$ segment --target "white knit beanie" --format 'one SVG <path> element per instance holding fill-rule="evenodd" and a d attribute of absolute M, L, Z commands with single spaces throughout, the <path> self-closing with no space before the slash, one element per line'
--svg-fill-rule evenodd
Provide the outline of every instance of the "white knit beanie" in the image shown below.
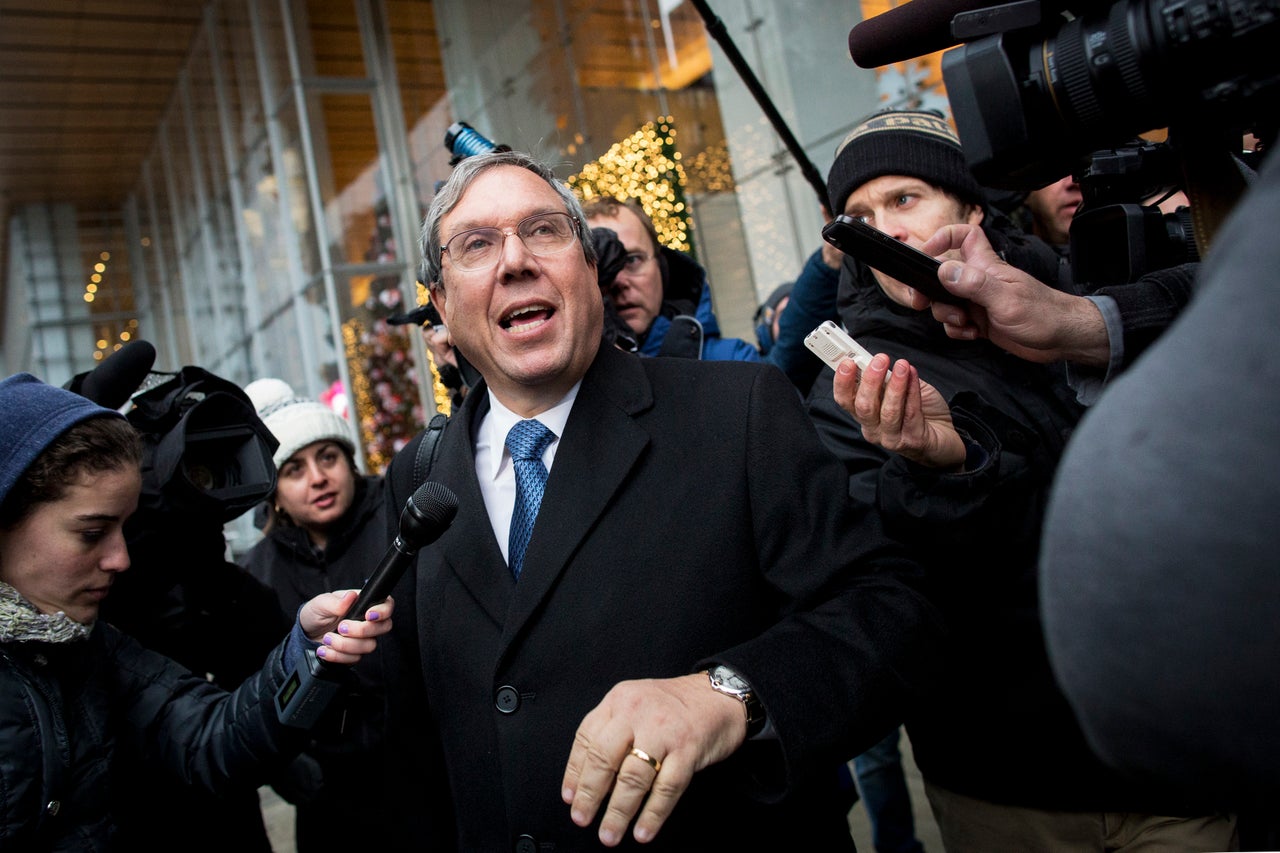
<path fill-rule="evenodd" d="M 355 453 L 350 429 L 346 420 L 319 401 L 297 397 L 287 382 L 274 378 L 262 378 L 244 387 L 259 416 L 280 444 L 272 459 L 277 469 L 298 451 L 317 441 L 332 441 L 344 447 L 350 455 Z"/>

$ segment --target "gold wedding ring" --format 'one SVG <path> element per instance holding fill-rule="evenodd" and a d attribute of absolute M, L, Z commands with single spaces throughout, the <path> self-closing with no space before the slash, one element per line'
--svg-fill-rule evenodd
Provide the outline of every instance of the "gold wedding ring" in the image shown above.
<path fill-rule="evenodd" d="M 651 756 L 641 749 L 632 747 L 629 754 L 636 757 L 650 765 L 656 773 L 660 771 L 662 765 L 661 761 Z"/>

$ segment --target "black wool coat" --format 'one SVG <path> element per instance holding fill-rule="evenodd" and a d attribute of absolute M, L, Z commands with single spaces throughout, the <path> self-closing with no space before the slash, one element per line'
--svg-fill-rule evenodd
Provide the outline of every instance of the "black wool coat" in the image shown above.
<path fill-rule="evenodd" d="M 776 850 L 802 839 L 816 839 L 816 849 L 851 849 L 843 801 L 833 798 L 835 767 L 887 733 L 934 657 L 940 621 L 919 589 L 916 569 L 881 532 L 876 515 L 845 500 L 845 470 L 820 444 L 788 379 L 769 365 L 636 357 L 604 346 L 586 375 L 562 436 L 518 584 L 509 575 L 485 509 L 474 469 L 473 432 L 489 401 L 483 387 L 474 390 L 446 429 L 431 477 L 459 495 L 460 507 L 450 530 L 419 554 L 418 566 L 395 594 L 402 605 L 394 620 L 399 694 L 393 701 L 393 733 L 412 768 L 404 809 L 427 820 L 459 850 L 597 850 L 598 822 L 586 830 L 573 825 L 559 791 L 575 729 L 612 686 L 625 679 L 678 677 L 722 661 L 745 675 L 760 695 L 776 738 L 749 742 L 727 761 L 699 772 L 650 850 L 703 849 Z M 416 449 L 411 443 L 394 462 L 386 479 L 395 486 Z"/>

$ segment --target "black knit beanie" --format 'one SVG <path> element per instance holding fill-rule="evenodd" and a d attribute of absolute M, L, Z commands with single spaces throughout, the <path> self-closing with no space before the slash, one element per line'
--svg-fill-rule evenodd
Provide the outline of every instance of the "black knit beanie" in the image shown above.
<path fill-rule="evenodd" d="M 841 214 L 849 195 L 870 180 L 886 175 L 902 175 L 917 178 L 947 191 L 966 203 L 985 205 L 986 195 L 969 170 L 957 136 L 947 121 L 937 113 L 926 111 L 882 111 L 858 124 L 839 145 L 827 182 L 830 209 L 833 214 Z"/>

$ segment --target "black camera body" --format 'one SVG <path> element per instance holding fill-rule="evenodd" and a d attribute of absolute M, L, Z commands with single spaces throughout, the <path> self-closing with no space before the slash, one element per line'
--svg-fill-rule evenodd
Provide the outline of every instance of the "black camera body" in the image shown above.
<path fill-rule="evenodd" d="M 1073 280 L 1086 291 L 1102 285 L 1135 281 L 1146 273 L 1201 259 L 1190 209 L 1184 206 L 1167 214 L 1154 204 L 1142 205 L 1137 201 L 1155 197 L 1177 185 L 1181 177 L 1176 154 L 1167 143 L 1147 143 L 1140 140 L 1120 148 L 1094 151 L 1085 167 L 1075 173 L 1084 199 L 1070 226 L 1070 257 Z"/>
<path fill-rule="evenodd" d="M 987 187 L 1034 190 L 1080 168 L 1087 155 L 1158 128 L 1207 128 L 1237 145 L 1244 132 L 1262 122 L 1275 128 L 1280 92 L 1280 0 L 1090 0 L 1076 5 L 1075 17 L 1064 21 L 1054 3 L 1040 2 L 1040 25 L 982 35 L 945 54 L 941 65 L 957 128 L 974 176 Z M 953 30 L 965 31 L 965 14 L 952 21 Z"/>
<path fill-rule="evenodd" d="M 259 668 L 263 657 L 290 627 L 280 612 L 274 592 L 227 558 L 223 525 L 272 494 L 278 479 L 272 457 L 279 444 L 256 413 L 248 396 L 235 384 L 198 367 L 187 366 L 174 373 L 152 371 L 156 349 L 140 338 L 127 344 L 92 370 L 74 377 L 64 387 L 106 407 L 119 409 L 130 402 L 126 417 L 140 435 L 143 453 L 138 510 L 125 522 L 124 531 L 132 568 L 119 576 L 99 615 L 143 643 L 230 689 Z M 220 643 L 210 645 L 208 638 L 229 624 L 240 626 Z"/>
<path fill-rule="evenodd" d="M 1245 184 L 1225 161 L 1240 157 L 1245 132 L 1271 143 L 1280 112 L 1280 0 L 1083 0 L 1068 7 L 1052 0 L 1027 1 L 962 11 L 951 20 L 951 33 L 964 43 L 943 55 L 942 68 L 957 130 L 973 174 L 984 186 L 1009 190 L 1032 191 L 1070 174 L 1077 178 L 1084 199 L 1071 226 L 1072 277 L 1082 288 L 1133 281 L 1147 272 L 1197 260 L 1217 220 L 1205 215 L 1195 226 L 1186 207 L 1168 214 L 1144 202 L 1180 187 L 1207 209 L 1230 209 Z M 1168 127 L 1168 139 L 1159 143 L 1145 142 L 1138 134 Z M 1213 198 L 1196 197 L 1197 188 Z"/>
<path fill-rule="evenodd" d="M 143 436 L 144 450 L 142 507 L 203 519 L 219 525 L 236 518 L 266 498 L 275 488 L 277 475 L 272 456 L 279 443 L 257 415 L 247 395 L 234 384 L 198 367 L 186 366 L 166 381 L 135 396 L 128 418 Z"/>

